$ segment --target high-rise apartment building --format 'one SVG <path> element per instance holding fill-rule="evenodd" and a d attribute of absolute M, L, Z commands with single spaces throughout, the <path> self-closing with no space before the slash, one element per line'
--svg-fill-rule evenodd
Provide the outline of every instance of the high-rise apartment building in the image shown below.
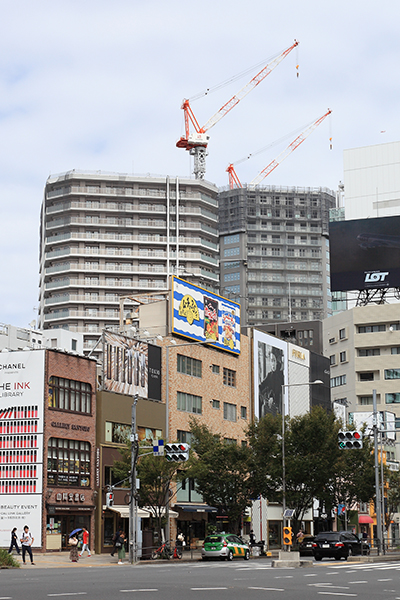
<path fill-rule="evenodd" d="M 220 260 L 221 294 L 238 300 L 246 310 L 242 311 L 242 324 L 257 325 L 274 322 L 309 321 L 322 319 L 331 314 L 331 303 L 329 257 L 329 209 L 335 207 L 335 193 L 325 188 L 297 188 L 267 186 L 263 187 L 235 189 L 221 192 L 219 198 Z"/>
<path fill-rule="evenodd" d="M 85 351 L 93 349 L 103 328 L 119 328 L 119 296 L 165 293 L 168 288 L 169 275 L 177 274 L 218 293 L 219 287 L 218 262 L 218 227 L 217 188 L 205 181 L 164 177 L 139 177 L 131 175 L 79 172 L 75 170 L 47 179 L 41 213 L 39 327 L 46 329 L 62 328 L 83 333 Z"/>

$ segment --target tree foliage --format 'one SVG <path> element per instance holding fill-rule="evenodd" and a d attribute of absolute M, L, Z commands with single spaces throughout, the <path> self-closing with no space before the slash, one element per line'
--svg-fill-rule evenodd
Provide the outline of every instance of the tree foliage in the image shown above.
<path fill-rule="evenodd" d="M 388 530 L 393 519 L 394 513 L 399 512 L 400 502 L 400 471 L 393 471 L 386 469 L 386 477 L 385 477 L 388 488 L 387 491 L 387 509 L 385 515 L 385 526 L 386 530 Z"/>
<path fill-rule="evenodd" d="M 191 446 L 195 453 L 188 475 L 195 478 L 197 490 L 201 493 L 205 502 L 220 509 L 228 517 L 230 530 L 239 532 L 239 522 L 244 509 L 251 504 L 252 490 L 252 481 L 250 476 L 251 458 L 251 450 L 246 446 L 240 446 L 235 443 L 229 443 L 218 434 L 214 434 L 205 424 L 199 424 L 196 420 L 192 420 L 190 429 L 192 436 Z"/>

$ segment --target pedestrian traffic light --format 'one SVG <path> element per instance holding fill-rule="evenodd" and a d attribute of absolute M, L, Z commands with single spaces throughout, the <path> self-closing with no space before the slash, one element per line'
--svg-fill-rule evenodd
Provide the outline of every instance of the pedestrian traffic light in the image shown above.
<path fill-rule="evenodd" d="M 363 436 L 362 432 L 356 431 L 339 431 L 338 436 L 338 443 L 339 449 L 361 449 L 363 446 Z"/>
<path fill-rule="evenodd" d="M 293 536 L 291 527 L 283 527 L 283 544 L 286 545 L 292 545 L 292 536 Z"/>
<path fill-rule="evenodd" d="M 109 508 L 113 506 L 114 502 L 114 496 L 113 492 L 107 492 L 106 495 L 106 506 Z"/>
<path fill-rule="evenodd" d="M 166 444 L 164 447 L 164 453 L 167 461 L 172 462 L 183 462 L 189 460 L 189 455 L 190 445 L 186 443 L 175 443 L 173 444 Z"/>

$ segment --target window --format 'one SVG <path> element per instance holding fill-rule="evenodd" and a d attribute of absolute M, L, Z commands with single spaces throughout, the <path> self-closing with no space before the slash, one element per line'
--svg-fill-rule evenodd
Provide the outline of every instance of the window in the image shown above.
<path fill-rule="evenodd" d="M 339 330 L 339 339 L 341 340 L 346 338 L 346 330 L 344 328 Z"/>
<path fill-rule="evenodd" d="M 224 438 L 224 442 L 228 444 L 237 444 L 237 440 L 232 438 Z"/>
<path fill-rule="evenodd" d="M 360 382 L 373 381 L 374 379 L 374 373 L 372 372 L 362 372 L 364 373 L 359 373 L 359 380 Z"/>
<path fill-rule="evenodd" d="M 239 234 L 234 234 L 236 235 L 225 236 L 224 239 L 224 244 L 228 244 L 237 243 L 239 242 Z"/>
<path fill-rule="evenodd" d="M 358 333 L 362 333 L 379 332 L 384 332 L 386 328 L 384 324 L 380 324 L 382 325 L 375 325 L 359 326 L 358 329 Z"/>
<path fill-rule="evenodd" d="M 387 393 L 389 394 L 385 394 L 385 403 L 387 404 L 400 403 L 400 393 Z"/>
<path fill-rule="evenodd" d="M 232 247 L 234 248 L 229 248 L 224 250 L 224 257 L 236 256 L 240 254 L 240 248 L 238 247 Z"/>
<path fill-rule="evenodd" d="M 245 406 L 241 406 L 241 418 L 243 419 L 247 419 L 247 407 Z"/>
<path fill-rule="evenodd" d="M 73 380 L 65 379 L 59 377 L 51 376 L 49 380 L 48 397 L 48 407 L 52 409 L 59 409 L 69 411 L 86 413 L 91 414 L 91 406 L 92 388 L 90 384 Z"/>
<path fill-rule="evenodd" d="M 181 392 L 177 392 L 177 406 L 178 410 L 191 413 L 198 414 L 202 414 L 202 398 L 199 396 L 188 394 Z"/>
<path fill-rule="evenodd" d="M 202 377 L 202 361 L 189 357 L 178 354 L 177 359 L 177 372 L 197 377 Z"/>
<path fill-rule="evenodd" d="M 373 403 L 373 397 L 371 396 L 361 396 L 359 399 L 359 404 L 362 405 L 372 405 Z"/>
<path fill-rule="evenodd" d="M 400 354 L 400 346 L 396 347 L 392 347 L 391 349 L 391 353 L 392 355 L 396 354 Z"/>
<path fill-rule="evenodd" d="M 396 330 L 400 330 L 400 323 L 398 322 L 396 323 L 391 323 L 389 328 L 391 331 Z"/>
<path fill-rule="evenodd" d="M 361 348 L 359 349 L 358 350 L 358 356 L 360 357 L 364 357 L 375 356 L 380 355 L 380 349 L 378 348 Z"/>
<path fill-rule="evenodd" d="M 330 386 L 331 388 L 340 386 L 346 384 L 346 375 L 342 375 L 337 377 L 331 378 L 330 382 Z"/>
<path fill-rule="evenodd" d="M 213 399 L 212 402 L 212 408 L 215 409 L 220 409 L 220 401 L 218 400 Z"/>
<path fill-rule="evenodd" d="M 236 387 L 236 371 L 223 367 L 223 384 L 231 387 Z"/>
<path fill-rule="evenodd" d="M 341 353 L 340 351 L 340 362 L 342 363 L 346 362 L 347 358 L 346 360 L 346 351 L 342 351 Z"/>
<path fill-rule="evenodd" d="M 47 484 L 54 485 L 80 487 L 90 487 L 90 445 L 88 442 L 55 438 L 50 438 L 48 444 L 48 456 L 47 463 L 48 467 L 47 480 Z"/>
<path fill-rule="evenodd" d="M 220 366 L 218 365 L 213 364 L 212 366 L 211 364 L 212 370 L 212 372 L 216 374 L 219 374 L 220 372 Z"/>
<path fill-rule="evenodd" d="M 190 445 L 192 436 L 191 432 L 184 431 L 180 430 L 177 430 L 177 441 L 181 443 L 189 443 Z"/>
<path fill-rule="evenodd" d="M 335 354 L 330 356 L 330 365 L 332 366 L 336 364 L 336 356 Z"/>
<path fill-rule="evenodd" d="M 111 422 L 105 422 L 105 441 L 110 442 L 122 444 L 126 444 L 129 438 L 131 431 L 131 425 Z"/>
<path fill-rule="evenodd" d="M 231 422 L 236 422 L 237 418 L 236 414 L 237 412 L 237 408 L 235 404 L 224 402 L 223 405 L 223 412 L 224 412 L 223 416 L 224 420 L 233 421 Z"/>
<path fill-rule="evenodd" d="M 385 379 L 385 380 L 400 379 L 400 369 L 385 369 L 384 373 Z"/>

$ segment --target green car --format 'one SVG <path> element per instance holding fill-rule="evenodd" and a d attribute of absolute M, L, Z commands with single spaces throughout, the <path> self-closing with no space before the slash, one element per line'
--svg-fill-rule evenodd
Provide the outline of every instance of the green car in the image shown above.
<path fill-rule="evenodd" d="M 250 550 L 248 545 L 239 537 L 233 534 L 219 533 L 207 536 L 203 543 L 202 550 L 202 560 L 208 560 L 212 558 L 218 558 L 222 560 L 232 560 L 236 557 L 240 557 L 248 561 L 250 557 Z"/>

